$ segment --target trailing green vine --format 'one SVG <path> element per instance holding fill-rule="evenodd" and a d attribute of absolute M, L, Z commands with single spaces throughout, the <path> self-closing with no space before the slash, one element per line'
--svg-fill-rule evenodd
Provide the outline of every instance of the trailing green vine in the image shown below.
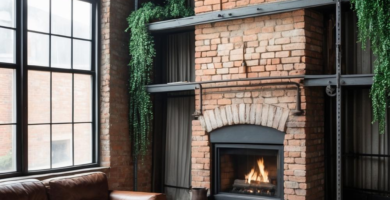
<path fill-rule="evenodd" d="M 380 133 L 383 134 L 386 126 L 386 111 L 388 106 L 390 93 L 390 0 L 351 0 L 357 13 L 359 33 L 359 39 L 364 49 L 367 40 L 370 40 L 371 44 L 371 49 L 376 57 L 375 66 L 375 73 L 370 94 L 372 101 L 374 120 L 379 122 Z"/>
<path fill-rule="evenodd" d="M 129 64 L 130 73 L 129 82 L 129 92 L 130 96 L 129 109 L 130 131 L 132 137 L 134 148 L 133 155 L 136 156 L 141 155 L 142 157 L 146 155 L 147 149 L 149 143 L 148 136 L 151 130 L 151 120 L 153 119 L 152 104 L 149 93 L 146 91 L 145 86 L 151 83 L 151 76 L 153 68 L 153 60 L 156 54 L 153 37 L 148 31 L 147 24 L 153 20 L 161 20 L 180 17 L 184 17 L 193 15 L 193 8 L 186 7 L 185 0 L 168 0 L 164 6 L 159 6 L 150 2 L 146 3 L 139 9 L 131 13 L 127 19 L 128 23 L 128 27 L 125 31 L 130 31 L 130 38 L 129 49 L 131 57 L 131 60 Z"/>

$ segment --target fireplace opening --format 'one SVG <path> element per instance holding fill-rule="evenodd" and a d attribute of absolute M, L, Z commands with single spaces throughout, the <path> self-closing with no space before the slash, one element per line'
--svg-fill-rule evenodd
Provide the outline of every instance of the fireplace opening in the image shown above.
<path fill-rule="evenodd" d="M 238 197 L 234 198 L 234 196 L 240 196 L 244 195 L 251 199 L 264 199 L 281 197 L 283 188 L 282 161 L 282 154 L 281 156 L 283 146 L 279 145 L 263 145 L 215 144 L 215 155 L 216 161 L 215 173 L 217 194 L 216 197 L 220 194 L 226 195 L 233 199 L 242 199 Z"/>
<path fill-rule="evenodd" d="M 229 192 L 234 193 L 267 196 L 274 196 L 277 189 L 277 151 L 273 150 L 249 149 L 239 149 L 227 148 L 220 151 L 220 161 L 221 183 L 221 192 Z"/>

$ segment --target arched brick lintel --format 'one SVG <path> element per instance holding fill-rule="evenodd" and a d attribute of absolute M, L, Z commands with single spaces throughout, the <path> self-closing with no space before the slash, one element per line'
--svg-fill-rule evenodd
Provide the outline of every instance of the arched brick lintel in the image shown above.
<path fill-rule="evenodd" d="M 285 132 L 287 122 L 290 110 L 286 108 L 281 107 L 268 104 L 233 104 L 219 107 L 212 110 L 207 110 L 203 112 L 203 116 L 200 116 L 199 119 L 202 126 L 205 131 L 210 132 L 218 128 L 231 125 L 242 124 L 248 124 L 259 125 L 268 127 L 276 129 L 280 131 Z"/>

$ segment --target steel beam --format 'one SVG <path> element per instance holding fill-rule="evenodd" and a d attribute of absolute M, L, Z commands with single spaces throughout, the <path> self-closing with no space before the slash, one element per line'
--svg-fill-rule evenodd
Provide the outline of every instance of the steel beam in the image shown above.
<path fill-rule="evenodd" d="M 148 25 L 148 29 L 153 32 L 164 31 L 173 31 L 178 30 L 193 29 L 195 25 L 230 20 L 259 16 L 274 14 L 306 8 L 316 7 L 328 5 L 334 5 L 336 2 L 333 0 L 286 0 L 273 3 L 266 3 L 239 8 L 219 11 L 215 11 L 184 18 L 163 21 L 151 23 Z M 340 0 L 344 2 L 349 2 L 349 0 Z"/>
<path fill-rule="evenodd" d="M 341 75 L 340 78 L 340 82 L 341 86 L 368 86 L 372 85 L 373 81 L 373 74 L 363 74 L 361 75 Z M 304 86 L 326 86 L 330 85 L 333 86 L 337 86 L 338 81 L 337 80 L 337 76 L 335 75 L 306 75 L 304 81 Z"/>
<path fill-rule="evenodd" d="M 217 83 L 217 81 L 208 81 L 206 82 L 194 82 L 182 83 L 162 84 L 150 85 L 146 86 L 147 91 L 150 93 L 176 92 L 183 91 L 191 91 L 197 89 L 199 86 L 199 84 L 213 83 Z M 291 79 L 298 78 L 303 78 L 304 84 L 305 87 L 318 86 L 329 86 L 327 85 L 336 86 L 337 84 L 337 80 L 336 75 L 304 75 L 306 76 L 294 77 L 290 77 Z M 360 75 L 356 74 L 357 75 L 341 75 L 341 86 L 368 86 L 372 85 L 373 81 L 373 74 L 364 74 Z M 240 79 L 238 80 L 230 80 L 233 81 L 252 81 L 258 79 Z M 283 79 L 287 77 L 279 77 Z M 272 78 L 278 78 L 277 76 Z M 262 80 L 267 80 L 266 78 Z"/>
<path fill-rule="evenodd" d="M 186 91 L 195 90 L 198 84 L 196 83 L 190 83 L 188 84 L 166 84 L 150 85 L 146 86 L 147 91 L 150 93 L 156 93 L 169 92 L 173 92 Z"/>
<path fill-rule="evenodd" d="M 342 129 L 341 131 L 342 126 L 341 117 L 342 117 L 341 110 L 342 97 L 341 76 L 341 58 L 342 54 L 341 49 L 341 35 L 342 29 L 341 31 L 342 24 L 341 26 L 342 19 L 341 0 L 336 0 L 336 27 L 335 25 L 336 32 L 336 79 L 337 83 L 336 88 L 336 130 L 337 128 L 336 135 L 336 200 L 342 200 L 342 143 Z"/>

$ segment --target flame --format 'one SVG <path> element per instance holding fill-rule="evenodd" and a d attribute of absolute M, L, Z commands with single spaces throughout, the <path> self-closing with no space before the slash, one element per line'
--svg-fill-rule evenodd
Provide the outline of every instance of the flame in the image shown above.
<path fill-rule="evenodd" d="M 262 158 L 257 161 L 257 162 L 260 172 L 260 173 L 263 178 L 263 182 L 269 183 L 268 175 L 268 171 L 266 171 L 264 170 L 265 166 L 264 163 L 264 159 Z"/>
<path fill-rule="evenodd" d="M 258 159 L 257 162 L 258 170 L 254 169 L 257 167 L 253 167 L 249 173 L 245 175 L 245 178 L 249 184 L 253 181 L 264 182 L 269 183 L 268 173 L 269 172 L 265 170 L 264 159 L 262 158 L 260 159 Z"/>

